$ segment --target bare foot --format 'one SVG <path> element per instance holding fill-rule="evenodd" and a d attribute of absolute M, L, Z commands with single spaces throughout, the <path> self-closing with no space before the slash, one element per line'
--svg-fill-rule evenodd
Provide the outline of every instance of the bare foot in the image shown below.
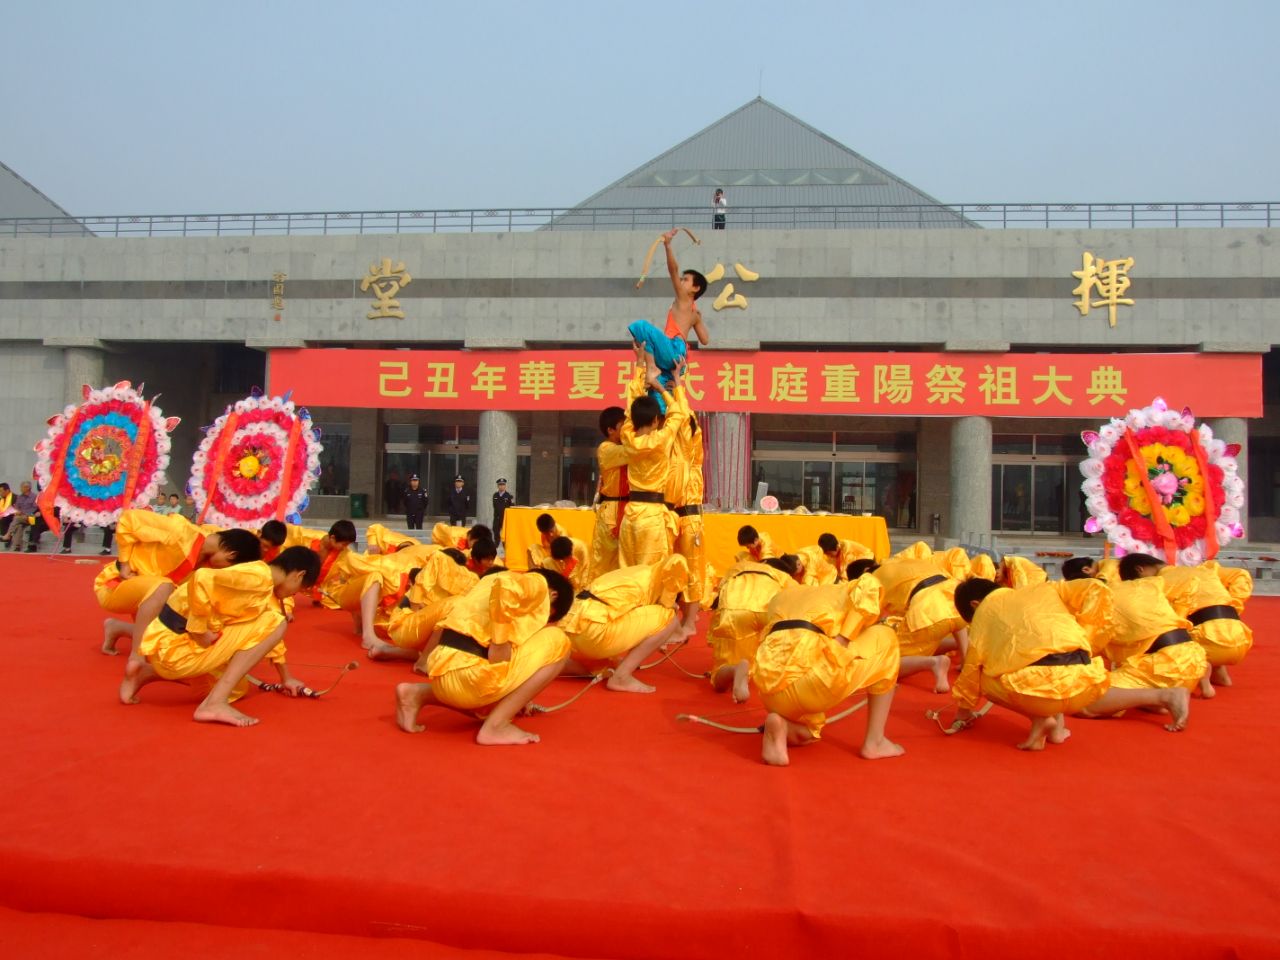
<path fill-rule="evenodd" d="M 487 724 L 478 731 L 475 740 L 478 745 L 520 745 L 540 742 L 540 736 L 524 730 L 512 723 L 508 723 L 503 726 L 492 730 Z"/>
<path fill-rule="evenodd" d="M 368 659 L 376 661 L 387 660 L 403 660 L 409 658 L 404 656 L 405 650 L 392 644 L 375 639 L 372 645 L 367 643 L 363 644 L 367 652 Z M 411 651 L 415 659 L 417 651 Z"/>
<path fill-rule="evenodd" d="M 883 737 L 876 740 L 865 740 L 858 754 L 863 758 L 871 760 L 897 757 L 905 754 L 905 748 Z"/>
<path fill-rule="evenodd" d="M 1056 718 L 1048 717 L 1037 717 L 1033 719 L 1027 740 L 1016 745 L 1018 749 L 1028 751 L 1042 751 L 1045 747 L 1047 736 L 1055 730 L 1057 726 Z"/>
<path fill-rule="evenodd" d="M 643 683 L 632 675 L 623 676 L 615 673 L 608 678 L 606 685 L 608 689 L 621 692 L 644 693 L 653 693 L 657 689 L 653 686 Z"/>
<path fill-rule="evenodd" d="M 948 693 L 951 688 L 949 682 L 950 659 L 944 655 L 939 655 L 931 658 L 932 662 L 931 667 L 935 681 L 934 693 Z"/>
<path fill-rule="evenodd" d="M 783 766 L 789 765 L 789 758 L 787 748 L 787 722 L 782 716 L 770 712 L 765 721 L 762 742 L 762 761 L 768 765 Z"/>
<path fill-rule="evenodd" d="M 1212 683 L 1217 686 L 1229 687 L 1232 686 L 1232 680 L 1226 665 L 1213 667 L 1211 674 Z"/>
<path fill-rule="evenodd" d="M 748 669 L 745 663 L 740 663 L 735 666 L 733 675 L 734 679 L 732 694 L 732 698 L 735 703 L 744 703 L 750 698 Z"/>
<path fill-rule="evenodd" d="M 1165 724 L 1165 729 L 1171 732 L 1179 732 L 1186 728 L 1189 719 L 1190 701 L 1190 692 L 1184 688 L 1178 687 L 1161 691 L 1161 701 L 1172 717 L 1172 722 Z"/>
<path fill-rule="evenodd" d="M 119 654 L 116 648 L 116 643 L 120 635 L 116 630 L 114 621 L 110 619 L 104 621 L 103 634 L 103 640 L 101 652 L 106 655 L 115 656 Z"/>
<path fill-rule="evenodd" d="M 219 703 L 208 705 L 202 703 L 196 710 L 193 716 L 196 721 L 222 723 L 238 727 L 245 727 L 258 724 L 260 719 L 243 714 L 228 703 Z"/>
<path fill-rule="evenodd" d="M 421 701 L 417 695 L 417 689 L 422 684 L 406 683 L 401 683 L 396 686 L 397 714 L 397 722 L 399 727 L 406 732 L 413 733 L 421 733 L 426 727 L 416 721 L 421 708 Z"/>
<path fill-rule="evenodd" d="M 1067 727 L 1065 716 L 1060 714 L 1055 717 L 1055 728 L 1048 733 L 1047 738 L 1048 742 L 1056 744 L 1064 743 L 1071 736 L 1071 732 Z"/>
<path fill-rule="evenodd" d="M 1210 675 L 1207 671 L 1206 674 L 1199 680 L 1198 691 L 1201 697 L 1205 699 L 1211 699 L 1217 694 L 1210 679 Z"/>
<path fill-rule="evenodd" d="M 697 630 L 696 620 L 694 623 L 683 625 L 680 630 L 678 637 L 679 642 L 686 642 L 696 634 Z"/>
<path fill-rule="evenodd" d="M 131 658 L 126 664 L 125 675 L 120 687 L 119 694 L 121 702 L 126 705 L 138 703 L 137 692 L 144 685 L 159 678 L 154 669 L 144 660 L 135 660 Z"/>

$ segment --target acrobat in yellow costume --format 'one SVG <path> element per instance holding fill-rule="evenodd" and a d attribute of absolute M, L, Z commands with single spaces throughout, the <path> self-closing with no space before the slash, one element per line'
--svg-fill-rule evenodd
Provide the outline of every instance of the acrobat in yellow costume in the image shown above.
<path fill-rule="evenodd" d="M 442 617 L 446 615 L 458 597 L 466 594 L 478 581 L 477 575 L 444 553 L 436 553 L 426 559 L 405 596 L 387 614 L 385 632 L 387 639 L 395 646 L 409 650 L 422 650 Z"/>
<path fill-rule="evenodd" d="M 115 614 L 134 615 L 141 604 L 165 582 L 180 584 L 194 572 L 206 537 L 200 529 L 180 515 L 160 515 L 147 510 L 125 510 L 118 520 L 115 538 L 119 562 L 127 564 L 134 575 L 122 580 L 117 562 L 107 563 L 95 578 L 94 591 L 101 608 Z"/>
<path fill-rule="evenodd" d="M 966 624 L 955 609 L 954 601 L 955 587 L 969 575 L 968 556 L 958 547 L 936 555 L 924 542 L 918 542 L 885 562 L 873 573 L 883 587 L 883 614 L 888 617 L 901 617 L 898 632 L 902 656 L 932 656 L 945 637 L 965 629 Z"/>
<path fill-rule="evenodd" d="M 674 553 L 658 564 L 624 567 L 594 579 L 578 597 L 561 624 L 571 643 L 575 657 L 587 661 L 612 660 L 625 654 L 643 640 L 670 624 L 677 615 L 674 608 L 677 595 L 686 588 L 689 570 L 684 557 Z"/>
<path fill-rule="evenodd" d="M 754 660 L 767 623 L 769 604 L 779 592 L 797 586 L 792 577 L 766 564 L 746 562 L 733 566 L 721 582 L 707 633 L 707 640 L 713 651 L 712 678 L 722 668 Z"/>
<path fill-rule="evenodd" d="M 549 552 L 539 565 L 539 567 L 560 573 L 570 580 L 575 590 L 584 589 L 594 575 L 591 570 L 589 549 L 583 541 L 570 537 L 572 544 L 572 555 L 562 561 L 551 556 Z"/>
<path fill-rule="evenodd" d="M 1114 606 L 1114 631 L 1105 652 L 1116 665 L 1111 674 L 1112 686 L 1122 689 L 1184 687 L 1191 690 L 1206 672 L 1208 665 L 1204 647 L 1193 641 L 1189 631 L 1192 623 L 1177 614 L 1167 599 L 1168 583 L 1161 575 L 1117 583 L 1111 588 Z"/>
<path fill-rule="evenodd" d="M 892 692 L 899 670 L 898 640 L 892 628 L 876 624 L 880 614 L 881 586 L 873 577 L 865 576 L 854 582 L 829 586 L 787 588 L 778 592 L 768 606 L 768 625 L 750 672 L 765 708 L 791 722 L 805 727 L 814 739 L 820 739 L 827 713 L 860 689 L 874 695 Z M 837 637 L 848 638 L 848 645 L 838 642 Z"/>
<path fill-rule="evenodd" d="M 630 492 L 619 533 L 619 563 L 623 566 L 657 563 L 671 553 L 676 531 L 674 514 L 667 508 L 665 497 L 675 443 L 688 418 L 683 387 L 676 387 L 674 395 L 661 391 L 667 412 L 662 425 L 643 435 L 637 436 L 629 417 L 622 423 L 621 438 L 626 453 Z M 629 390 L 637 397 L 644 392 L 643 372 L 639 371 Z M 634 392 L 639 381 L 639 393 Z"/>
<path fill-rule="evenodd" d="M 522 574 L 508 571 L 485 577 L 457 603 L 451 613 L 439 625 L 447 632 L 444 640 L 431 651 L 426 666 L 432 692 L 441 703 L 458 710 L 481 710 L 503 699 L 542 668 L 566 659 L 570 653 L 570 642 L 561 628 L 547 624 L 550 607 L 547 581 L 537 574 Z M 512 644 L 510 660 L 490 663 L 486 656 L 490 644 Z M 462 639 L 453 641 L 472 649 L 449 646 L 450 630 Z"/>
<path fill-rule="evenodd" d="M 627 456 L 622 444 L 606 439 L 599 444 L 596 454 L 599 476 L 590 564 L 595 576 L 600 576 L 618 568 L 618 536 L 622 510 L 629 487 L 627 477 Z"/>
<path fill-rule="evenodd" d="M 1167 583 L 1167 598 L 1174 611 L 1189 622 L 1191 638 L 1204 649 L 1208 662 L 1215 667 L 1238 664 L 1252 647 L 1253 637 L 1250 627 L 1240 619 L 1245 603 L 1252 594 L 1253 584 L 1251 575 L 1244 569 L 1223 567 L 1213 560 L 1194 567 L 1164 566 L 1158 575 Z"/>
<path fill-rule="evenodd" d="M 216 679 L 236 653 L 252 649 L 264 640 L 284 622 L 279 600 L 275 597 L 273 577 L 269 566 L 261 561 L 234 565 L 221 569 L 200 569 L 170 597 L 160 615 L 144 632 L 138 648 L 159 676 L 167 680 L 184 680 L 205 676 Z M 285 646 L 282 639 L 266 655 L 276 664 L 285 663 Z M 200 645 L 193 637 L 217 632 L 217 641 L 206 647 Z M 228 699 L 233 700 L 244 694 L 248 684 L 241 684 Z"/>

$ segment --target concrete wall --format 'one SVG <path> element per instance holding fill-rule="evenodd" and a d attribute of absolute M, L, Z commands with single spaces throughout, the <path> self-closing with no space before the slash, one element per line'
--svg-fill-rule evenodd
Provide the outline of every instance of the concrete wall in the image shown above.
<path fill-rule="evenodd" d="M 37 343 L 10 343 L 0 348 L 0 425 L 0 481 L 8 482 L 16 492 L 21 481 L 30 479 L 35 462 L 34 445 L 46 434 L 48 418 L 62 410 L 64 385 L 62 349 L 45 347 Z"/>

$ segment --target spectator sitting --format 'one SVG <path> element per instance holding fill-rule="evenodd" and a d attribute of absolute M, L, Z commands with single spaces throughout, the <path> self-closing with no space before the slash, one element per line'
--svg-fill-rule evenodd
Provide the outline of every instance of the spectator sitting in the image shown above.
<path fill-rule="evenodd" d="M 13 511 L 9 528 L 3 539 L 8 549 L 21 549 L 29 526 L 33 525 L 37 513 L 36 497 L 28 480 L 21 484 L 20 493 L 13 497 L 12 507 Z M 35 552 L 37 544 L 33 541 L 28 547 L 28 552 Z"/>

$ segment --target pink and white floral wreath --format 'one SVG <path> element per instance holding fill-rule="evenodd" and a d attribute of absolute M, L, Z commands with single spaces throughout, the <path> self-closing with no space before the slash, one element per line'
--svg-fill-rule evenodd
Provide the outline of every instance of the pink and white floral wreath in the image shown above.
<path fill-rule="evenodd" d="M 296 408 L 290 397 L 268 397 L 255 388 L 252 395 L 231 405 L 208 429 L 194 456 L 189 490 L 195 501 L 200 522 L 223 527 L 256 527 L 272 519 L 297 521 L 320 472 L 319 430 L 313 427 L 307 410 Z"/>
<path fill-rule="evenodd" d="M 1081 433 L 1090 455 L 1079 467 L 1085 478 L 1082 488 L 1091 517 L 1085 524 L 1086 532 L 1104 532 L 1119 554 L 1138 552 L 1164 557 L 1170 564 L 1194 565 L 1213 558 L 1221 547 L 1243 535 L 1239 511 L 1244 504 L 1244 482 L 1239 476 L 1236 458 L 1241 446 L 1215 439 L 1211 429 L 1204 423 L 1197 424 L 1189 407 L 1175 412 L 1159 397 L 1148 407 L 1130 410 L 1124 419 L 1113 419 L 1098 430 Z"/>
<path fill-rule="evenodd" d="M 179 424 L 179 417 L 167 417 L 127 380 L 102 388 L 82 387 L 82 403 L 69 406 L 48 420 L 47 436 L 34 446 L 37 457 L 35 475 L 41 490 L 36 503 L 49 528 L 57 535 L 61 521 L 98 526 L 113 524 L 125 509 L 146 508 L 163 486 L 170 453 L 170 433 Z"/>

